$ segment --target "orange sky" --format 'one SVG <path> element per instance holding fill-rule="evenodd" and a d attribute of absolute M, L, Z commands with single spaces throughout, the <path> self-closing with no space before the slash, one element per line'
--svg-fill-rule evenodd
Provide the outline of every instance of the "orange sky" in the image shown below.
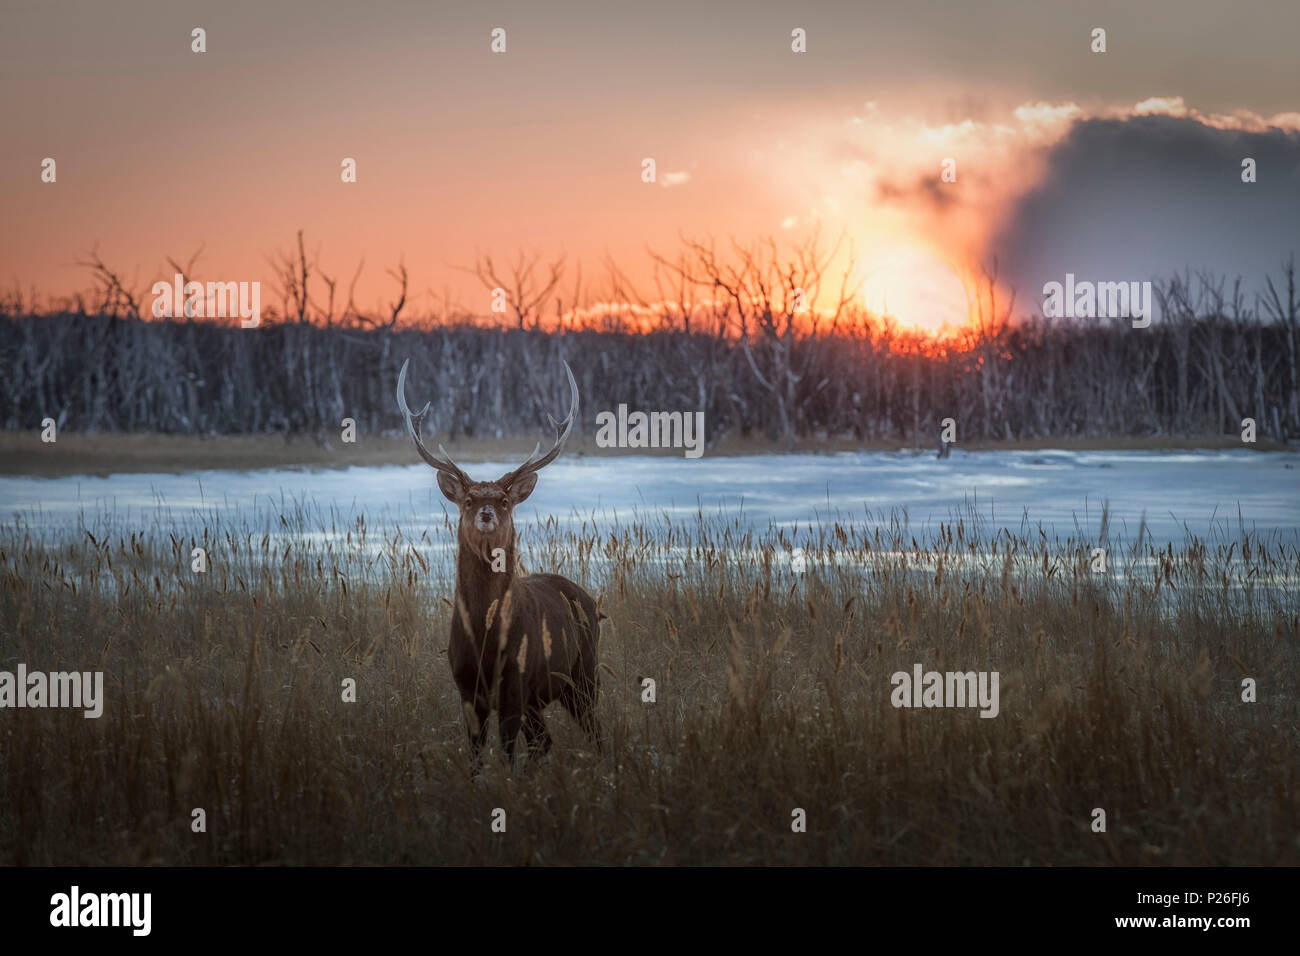
<path fill-rule="evenodd" d="M 144 289 L 202 246 L 197 278 L 271 282 L 266 260 L 304 230 L 309 251 L 344 290 L 364 257 L 357 304 L 370 307 L 391 294 L 385 270 L 403 258 L 412 276 L 413 310 L 433 309 L 444 293 L 474 312 L 487 312 L 487 293 L 463 271 L 482 252 L 506 259 L 522 248 L 583 261 L 592 296 L 600 294 L 599 263 L 608 254 L 638 283 L 649 278 L 648 247 L 672 254 L 678 235 L 797 238 L 812 227 L 853 240 L 864 301 L 920 326 L 961 319 L 962 281 L 1008 202 L 1034 182 L 1038 154 L 1081 115 L 1126 115 L 1150 96 L 1181 97 L 1206 114 L 1249 110 L 1265 118 L 1296 107 L 1285 99 L 1300 15 L 1265 4 L 1120 3 L 1036 5 L 1008 2 L 973 11 L 925 4 L 825 4 L 799 9 L 776 4 L 488 4 L 455 11 L 426 3 L 19 3 L 6 5 L 0 43 L 5 138 L 0 147 L 0 281 L 58 296 L 91 284 L 79 260 L 91 246 Z M 955 200 L 938 203 L 917 185 L 956 158 Z M 1103 60 L 1088 51 L 1088 30 L 1104 20 L 1112 47 Z M 489 52 L 492 27 L 507 28 L 507 53 Z M 808 53 L 790 52 L 790 29 L 808 30 Z M 340 182 L 342 158 L 358 160 L 358 183 Z M 190 30 L 207 29 L 207 53 L 191 53 Z M 40 162 L 56 158 L 58 183 L 40 182 Z M 659 182 L 641 182 L 642 158 L 656 158 Z M 1217 64 L 1212 76 L 1195 64 L 1207 56 Z"/>

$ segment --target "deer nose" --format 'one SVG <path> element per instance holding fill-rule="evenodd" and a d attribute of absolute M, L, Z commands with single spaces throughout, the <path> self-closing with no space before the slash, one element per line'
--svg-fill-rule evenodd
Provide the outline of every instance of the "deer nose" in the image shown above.
<path fill-rule="evenodd" d="M 483 506 L 478 513 L 478 519 L 480 523 L 488 523 L 494 520 L 495 516 L 493 510 L 490 506 Z"/>

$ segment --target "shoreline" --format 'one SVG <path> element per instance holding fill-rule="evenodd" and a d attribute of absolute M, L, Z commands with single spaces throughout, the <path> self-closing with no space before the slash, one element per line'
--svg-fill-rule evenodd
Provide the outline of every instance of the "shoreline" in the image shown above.
<path fill-rule="evenodd" d="M 147 433 L 121 434 L 85 434 L 66 432 L 54 443 L 41 443 L 39 432 L 0 431 L 0 476 L 29 477 L 101 476 L 128 473 L 182 473 L 191 471 L 320 468 L 414 464 L 419 460 L 406 436 L 362 437 L 355 445 L 332 441 L 327 445 L 309 436 L 202 436 Z M 1168 451 L 1215 450 L 1288 451 L 1296 446 L 1264 440 L 1253 445 L 1215 436 L 1172 437 L 1096 437 L 983 441 L 955 444 L 955 451 Z M 461 464 L 526 457 L 536 438 L 466 440 L 448 445 L 448 452 Z M 908 442 L 810 438 L 796 443 L 794 454 L 830 454 L 848 452 L 910 452 L 915 448 Z M 786 454 L 783 443 L 738 437 L 721 440 L 706 450 L 704 458 Z M 592 440 L 570 440 L 566 453 L 586 457 L 681 457 L 681 449 L 598 448 Z M 937 448 L 923 445 L 917 454 L 934 456 Z"/>

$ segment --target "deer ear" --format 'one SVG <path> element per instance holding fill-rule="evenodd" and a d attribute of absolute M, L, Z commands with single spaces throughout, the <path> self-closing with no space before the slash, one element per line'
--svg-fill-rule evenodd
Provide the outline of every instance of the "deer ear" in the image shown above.
<path fill-rule="evenodd" d="M 528 472 L 518 477 L 507 487 L 506 492 L 513 505 L 517 505 L 527 499 L 534 489 L 536 485 L 538 477 L 536 473 Z"/>
<path fill-rule="evenodd" d="M 440 471 L 437 475 L 437 482 L 445 497 L 454 503 L 459 504 L 463 497 L 465 490 L 461 481 L 453 475 Z"/>

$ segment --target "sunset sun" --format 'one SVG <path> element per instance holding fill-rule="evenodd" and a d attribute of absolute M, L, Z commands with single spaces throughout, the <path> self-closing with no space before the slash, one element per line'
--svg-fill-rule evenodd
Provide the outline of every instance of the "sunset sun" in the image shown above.
<path fill-rule="evenodd" d="M 864 305 L 875 314 L 892 318 L 903 327 L 936 331 L 945 326 L 956 327 L 964 324 L 967 318 L 967 295 L 965 287 L 955 271 L 938 257 L 918 246 L 891 249 L 876 255 L 865 257 L 858 270 L 862 282 L 860 294 Z"/>

